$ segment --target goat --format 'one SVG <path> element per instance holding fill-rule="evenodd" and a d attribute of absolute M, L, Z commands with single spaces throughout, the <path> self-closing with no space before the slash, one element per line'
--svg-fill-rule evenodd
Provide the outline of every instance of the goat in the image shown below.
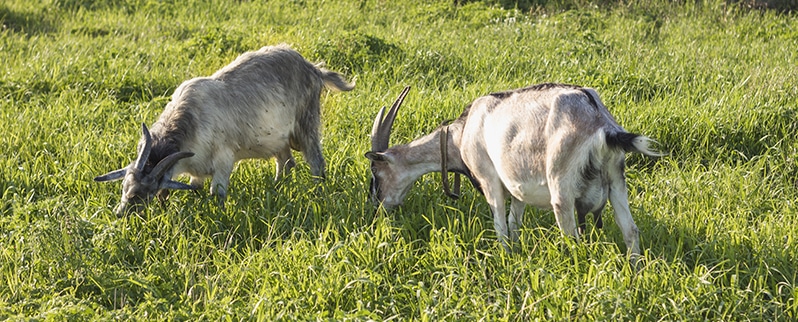
<path fill-rule="evenodd" d="M 138 144 L 136 160 L 126 167 L 98 176 L 93 180 L 100 182 L 123 179 L 121 201 L 115 212 L 119 215 L 125 213 L 129 205 L 143 206 L 157 194 L 162 201 L 167 197 L 169 189 L 192 190 L 202 189 L 205 179 L 211 178 L 211 194 L 216 195 L 220 205 L 224 207 L 230 176 L 237 161 L 250 158 L 276 158 L 276 181 L 296 165 L 290 149 L 301 151 L 311 170 L 312 175 L 318 178 L 325 178 L 325 161 L 321 152 L 320 135 L 320 95 L 323 85 L 338 91 L 351 91 L 355 86 L 346 82 L 340 74 L 313 65 L 288 46 L 281 44 L 245 53 L 209 77 L 197 77 L 184 82 L 175 90 L 171 100 L 150 131 L 143 123 L 142 134 Z M 189 174 L 189 185 L 172 179 L 181 174 Z"/>
<path fill-rule="evenodd" d="M 579 239 L 580 230 L 584 229 L 585 214 L 592 213 L 597 217 L 596 226 L 601 226 L 600 215 L 609 198 L 615 211 L 615 220 L 622 232 L 627 249 L 635 256 L 640 254 L 639 232 L 630 214 L 624 172 L 625 152 L 637 152 L 651 156 L 662 156 L 649 148 L 650 138 L 626 132 L 615 120 L 600 100 L 596 90 L 571 85 L 546 83 L 519 89 L 495 93 L 478 98 L 468 105 L 457 119 L 407 144 L 389 147 L 391 127 L 409 88 L 405 89 L 385 115 L 385 106 L 380 109 L 374 121 L 371 134 L 371 151 L 364 155 L 371 160 L 372 178 L 370 192 L 371 200 L 387 209 L 401 205 L 413 182 L 427 172 L 442 172 L 445 192 L 452 197 L 446 179 L 449 171 L 465 175 L 485 197 L 493 214 L 494 228 L 505 249 L 509 249 L 507 240 L 517 241 L 519 224 L 527 204 L 544 209 L 553 209 L 558 226 L 565 234 Z M 505 199 L 511 197 L 509 221 L 506 217 Z M 579 230 L 574 219 L 574 210 L 579 218 Z"/>

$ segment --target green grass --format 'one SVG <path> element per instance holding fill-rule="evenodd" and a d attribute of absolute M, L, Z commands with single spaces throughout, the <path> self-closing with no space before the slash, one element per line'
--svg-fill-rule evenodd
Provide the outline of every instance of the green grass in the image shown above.
<path fill-rule="evenodd" d="M 649 1 L 632 5 L 612 2 L 556 1 L 522 11 L 474 2 L 455 7 L 451 1 L 197 1 L 185 6 L 176 1 L 117 0 L 11 1 L 0 3 L 0 211 L 0 319 L 41 320 L 133 319 L 138 320 L 546 320 L 798 320 L 798 270 L 798 21 L 794 14 L 745 10 L 721 1 Z M 645 253 L 638 270 L 629 267 L 622 238 L 609 209 L 603 214 L 607 225 L 578 243 L 562 237 L 550 212 L 528 209 L 520 243 L 509 254 L 495 241 L 489 209 L 478 192 L 467 186 L 459 202 L 443 196 L 438 173 L 422 177 L 399 210 L 379 213 L 367 200 L 369 129 L 377 108 L 391 103 L 404 85 L 413 86 L 396 123 L 392 143 L 405 142 L 429 132 L 444 120 L 455 118 L 472 99 L 488 93 L 541 82 L 564 82 L 594 87 L 624 128 L 656 138 L 670 155 L 656 160 L 631 155 L 627 161 L 630 201 Z M 153 204 L 142 214 L 118 219 L 111 213 L 119 198 L 119 184 L 92 183 L 92 177 L 127 164 L 133 158 L 140 122 L 153 123 L 181 81 L 210 74 L 246 50 L 286 41 L 312 61 L 320 62 L 358 82 L 352 93 L 322 93 L 324 153 L 328 163 L 328 179 L 317 187 L 300 155 L 297 170 L 282 184 L 273 183 L 273 162 L 242 161 L 233 174 L 226 213 L 207 194 L 175 193 L 165 209 Z"/>

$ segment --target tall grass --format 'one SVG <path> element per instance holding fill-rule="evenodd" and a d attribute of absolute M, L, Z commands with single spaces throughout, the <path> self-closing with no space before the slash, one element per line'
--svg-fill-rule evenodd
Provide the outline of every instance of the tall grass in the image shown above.
<path fill-rule="evenodd" d="M 0 3 L 0 192 L 0 319 L 276 320 L 280 319 L 435 320 L 798 320 L 795 258 L 798 235 L 798 149 L 796 113 L 798 104 L 798 23 L 794 15 L 767 11 L 748 11 L 721 1 L 616 3 L 556 2 L 516 10 L 474 1 L 455 6 L 451 1 L 193 1 L 189 2 L 132 0 L 31 2 L 11 0 Z M 656 160 L 633 156 L 627 158 L 630 198 L 645 254 L 638 270 L 629 267 L 621 234 L 605 211 L 606 226 L 577 243 L 561 236 L 551 213 L 528 208 L 520 243 L 508 254 L 496 243 L 488 207 L 479 193 L 467 187 L 460 201 L 450 201 L 442 194 L 438 174 L 422 176 L 399 210 L 378 212 L 368 201 L 368 128 L 377 108 L 390 103 L 404 85 L 414 86 L 395 125 L 393 143 L 407 142 L 458 116 L 468 102 L 486 93 L 552 81 L 595 87 L 617 120 L 629 130 L 656 138 L 670 155 Z M 119 185 L 92 183 L 93 176 L 124 165 L 133 158 L 140 122 L 153 123 L 182 80 L 210 74 L 243 52 L 279 42 L 289 43 L 309 59 L 346 74 L 358 84 L 352 93 L 323 93 L 323 143 L 329 179 L 316 186 L 299 154 L 299 166 L 285 182 L 273 183 L 274 167 L 270 161 L 242 161 L 233 174 L 226 212 L 206 194 L 175 193 L 164 208 L 154 204 L 141 214 L 117 219 L 110 211 L 119 198 Z"/>

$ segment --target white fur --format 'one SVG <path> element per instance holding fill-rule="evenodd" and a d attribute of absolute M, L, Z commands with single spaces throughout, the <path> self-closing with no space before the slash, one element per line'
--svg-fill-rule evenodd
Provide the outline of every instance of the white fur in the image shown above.
<path fill-rule="evenodd" d="M 525 204 L 544 209 L 553 209 L 558 225 L 565 234 L 578 238 L 579 232 L 574 214 L 600 213 L 608 198 L 613 205 L 615 220 L 622 232 L 628 250 L 635 255 L 640 253 L 638 230 L 630 214 L 623 171 L 624 150 L 638 152 L 649 155 L 660 155 L 648 149 L 649 138 L 627 133 L 616 122 L 593 89 L 554 84 L 543 84 L 522 89 L 493 94 L 476 99 L 459 118 L 449 125 L 448 169 L 468 175 L 485 196 L 493 214 L 496 234 L 504 242 L 517 239 Z M 373 160 L 372 169 L 375 182 L 381 187 L 372 191 L 376 200 L 388 207 L 400 205 L 410 185 L 423 173 L 441 170 L 441 150 L 437 143 L 443 131 L 437 130 L 408 144 L 366 154 Z M 505 203 L 507 198 L 512 199 L 508 219 Z"/>

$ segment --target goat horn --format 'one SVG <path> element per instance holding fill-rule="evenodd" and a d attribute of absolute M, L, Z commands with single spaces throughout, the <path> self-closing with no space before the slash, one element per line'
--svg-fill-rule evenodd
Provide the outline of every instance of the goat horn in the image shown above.
<path fill-rule="evenodd" d="M 191 157 L 195 154 L 191 152 L 175 152 L 161 160 L 153 169 L 149 176 L 155 178 L 159 178 L 163 176 L 165 172 L 173 166 L 178 161 L 184 158 Z"/>
<path fill-rule="evenodd" d="M 141 171 L 143 170 L 149 157 L 151 149 L 152 143 L 152 138 L 150 133 L 148 129 L 144 123 L 142 123 L 142 137 L 139 146 L 138 156 L 135 163 L 135 168 Z"/>
<path fill-rule="evenodd" d="M 127 168 L 123 168 L 121 169 L 115 170 L 99 176 L 95 177 L 93 181 L 98 182 L 113 181 L 123 179 L 127 172 Z"/>
<path fill-rule="evenodd" d="M 387 150 L 389 144 L 389 140 L 393 123 L 396 117 L 399 108 L 411 87 L 407 85 L 388 111 L 387 115 L 383 118 L 385 107 L 382 107 L 376 117 L 372 129 L 372 151 L 380 152 Z"/>
<path fill-rule="evenodd" d="M 372 151 L 380 152 L 385 150 L 385 148 L 381 148 L 379 133 L 380 133 L 380 127 L 386 107 L 384 105 L 379 111 L 376 117 L 375 117 L 371 133 L 371 139 Z M 387 141 L 386 143 L 386 149 L 387 147 Z"/>

